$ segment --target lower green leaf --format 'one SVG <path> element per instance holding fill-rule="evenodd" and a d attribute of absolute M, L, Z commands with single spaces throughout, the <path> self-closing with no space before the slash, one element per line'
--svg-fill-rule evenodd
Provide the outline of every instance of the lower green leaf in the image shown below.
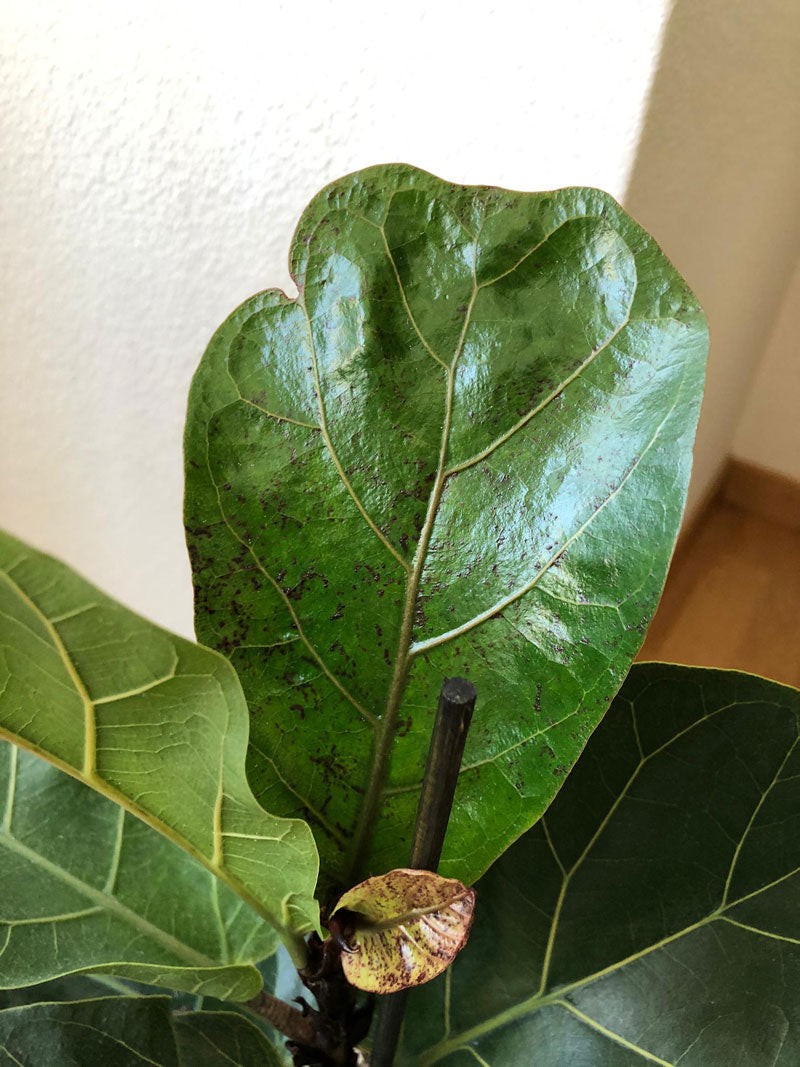
<path fill-rule="evenodd" d="M 183 1067 L 211 1067 L 215 1065 L 236 1065 L 240 1067 L 282 1067 L 282 1059 L 261 1031 L 251 1022 L 232 1012 L 204 1012 L 181 1012 L 173 1015 L 173 1028 L 175 1033 L 179 1064 Z"/>
<path fill-rule="evenodd" d="M 84 1000 L 94 999 L 115 994 L 132 995 L 141 992 L 134 984 L 106 975 L 73 974 L 34 985 L 0 990 L 0 1011 L 36 1003 Z M 185 998 L 189 1002 L 196 1000 L 190 994 L 176 993 L 173 997 Z M 163 995 L 163 990 L 147 986 L 148 993 Z"/>
<path fill-rule="evenodd" d="M 168 633 L 115 602 L 63 564 L 0 531 L 0 736 L 42 757 L 121 806 L 189 852 L 273 925 L 300 961 L 304 956 L 302 935 L 319 925 L 319 907 L 313 897 L 318 861 L 311 831 L 304 822 L 273 817 L 258 804 L 245 777 L 245 758 L 249 728 L 249 713 L 236 673 L 223 656 Z M 50 812 L 51 824 L 61 812 Z"/>
<path fill-rule="evenodd" d="M 274 951 L 278 940 L 274 930 L 216 877 L 176 845 L 110 801 L 44 761 L 6 742 L 0 745 L 0 988 L 23 986 L 82 971 L 105 972 L 158 986 L 245 1001 L 261 990 L 262 979 L 254 964 Z"/>
<path fill-rule="evenodd" d="M 445 977 L 413 992 L 402 1063 L 419 1067 L 528 1067 L 601 1067 L 651 1063 L 695 1067 L 736 1063 L 740 1067 L 792 1067 L 800 1057 L 800 692 L 763 679 L 734 672 L 646 664 L 636 666 L 546 816 L 498 862 L 478 884 L 479 909 L 469 944 Z"/>
<path fill-rule="evenodd" d="M 164 989 L 127 979 L 121 979 L 105 974 L 74 974 L 31 986 L 0 990 L 0 1010 L 35 1004 L 100 999 L 112 996 L 143 997 L 164 996 Z M 194 994 L 172 990 L 170 1000 L 173 1012 L 239 1013 L 267 1037 L 283 1067 L 289 1067 L 292 1061 L 285 1047 L 286 1037 L 274 1029 L 263 1015 L 253 1010 L 245 1003 L 225 1002 L 212 995 L 200 993 Z M 296 997 L 308 994 L 286 950 L 280 945 L 277 951 L 257 964 L 265 990 L 287 1002 L 292 1002 Z"/>
<path fill-rule="evenodd" d="M 25 1067 L 94 1067 L 101 1063 L 119 1067 L 139 1067 L 143 1064 L 154 1064 L 160 1067 L 213 1067 L 232 1064 L 238 1067 L 280 1067 L 281 1061 L 263 1034 L 241 1015 L 225 1012 L 172 1013 L 169 997 L 109 997 L 101 999 L 38 1004 L 0 1011 L 0 1061 Z"/>

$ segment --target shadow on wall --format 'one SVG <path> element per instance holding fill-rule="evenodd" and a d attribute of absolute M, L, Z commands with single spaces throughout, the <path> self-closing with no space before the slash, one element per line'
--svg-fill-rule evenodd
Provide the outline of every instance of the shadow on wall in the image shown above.
<path fill-rule="evenodd" d="M 711 489 L 728 453 L 755 369 L 763 350 L 800 247 L 800 3 L 783 0 L 676 0 L 666 28 L 661 54 L 624 203 L 627 209 L 656 237 L 692 287 L 707 313 L 711 336 L 707 391 L 698 433 L 689 509 L 693 511 Z"/>

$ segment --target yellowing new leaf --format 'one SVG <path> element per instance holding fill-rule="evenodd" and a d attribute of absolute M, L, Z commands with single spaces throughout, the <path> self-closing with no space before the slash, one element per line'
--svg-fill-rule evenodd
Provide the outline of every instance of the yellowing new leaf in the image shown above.
<path fill-rule="evenodd" d="M 397 869 L 360 883 L 341 897 L 331 918 L 339 922 L 350 949 L 342 954 L 343 969 L 349 982 L 362 990 L 386 994 L 427 982 L 445 970 L 466 943 L 473 917 L 475 892 L 457 880 L 445 878 L 431 872 L 405 869 Z"/>

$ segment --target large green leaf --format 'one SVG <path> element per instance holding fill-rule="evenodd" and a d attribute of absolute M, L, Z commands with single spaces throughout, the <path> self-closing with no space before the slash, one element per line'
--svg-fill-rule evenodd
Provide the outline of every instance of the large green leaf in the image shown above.
<path fill-rule="evenodd" d="M 248 715 L 241 689 L 230 664 L 216 653 L 169 634 L 109 599 L 63 564 L 28 547 L 6 534 L 0 534 L 0 735 L 30 750 L 102 793 L 166 835 L 223 880 L 290 941 L 292 931 L 306 931 L 317 923 L 317 906 L 312 897 L 317 869 L 316 849 L 306 824 L 271 816 L 258 805 L 245 779 Z M 69 824 L 69 812 L 52 809 L 45 833 L 57 835 L 59 819 Z"/>
<path fill-rule="evenodd" d="M 505 855 L 479 883 L 477 916 L 470 942 L 446 977 L 414 992 L 406 1034 L 405 1064 L 457 1067 L 563 1067 L 624 1067 L 648 1063 L 686 1067 L 794 1067 L 800 1054 L 800 692 L 740 673 L 649 664 L 636 666 L 545 818 Z"/>
<path fill-rule="evenodd" d="M 118 994 L 131 995 L 139 991 L 132 983 L 105 975 L 73 974 L 34 985 L 9 989 L 0 989 L 0 1010 L 44 1002 L 96 999 L 113 993 Z M 184 993 L 174 993 L 172 997 L 187 997 L 189 1001 L 194 1001 L 195 997 Z M 148 987 L 150 994 L 163 994 L 163 990 L 156 987 Z"/>
<path fill-rule="evenodd" d="M 265 1036 L 242 1015 L 229 1012 L 172 1012 L 169 997 L 107 997 L 102 999 L 37 1004 L 0 1011 L 0 1063 L 26 1067 L 94 1067 L 102 1063 L 117 1067 L 139 1067 L 143 1064 L 153 1064 L 157 1067 L 256 1067 L 280 1067 L 281 1061 Z"/>
<path fill-rule="evenodd" d="M 278 941 L 273 929 L 217 878 L 183 850 L 114 803 L 44 761 L 8 743 L 0 744 L 0 988 L 15 988 L 78 972 L 104 972 L 198 994 L 241 1000 L 257 995 L 263 981 L 254 964 L 275 950 Z"/>
<path fill-rule="evenodd" d="M 284 1060 L 259 1029 L 240 1014 L 212 1011 L 175 1013 L 172 1018 L 180 1067 L 271 1067 L 282 1067 Z"/>
<path fill-rule="evenodd" d="M 196 625 L 200 639 L 232 656 L 253 713 L 249 773 L 257 796 L 274 812 L 306 815 L 315 830 L 325 878 L 346 884 L 405 864 L 436 701 L 443 676 L 467 675 L 480 693 L 441 870 L 470 883 L 543 812 L 607 706 L 638 648 L 657 601 L 684 502 L 707 343 L 704 320 L 690 292 L 652 239 L 605 193 L 583 188 L 536 195 L 449 184 L 408 166 L 392 164 L 357 173 L 324 189 L 304 212 L 291 250 L 297 300 L 271 289 L 244 303 L 214 336 L 194 380 L 188 414 L 186 523 L 196 585 Z"/>
<path fill-rule="evenodd" d="M 97 999 L 121 995 L 125 997 L 163 995 L 164 989 L 134 981 L 96 973 L 92 974 L 75 974 L 36 985 L 5 990 L 0 989 L 0 1010 L 34 1004 Z M 173 1012 L 232 1012 L 241 1014 L 267 1036 L 282 1064 L 291 1064 L 291 1058 L 285 1047 L 286 1037 L 273 1029 L 264 1016 L 251 1009 L 247 1004 L 222 1000 L 206 993 L 192 994 L 173 990 L 170 998 Z M 263 980 L 263 988 L 288 1003 L 302 995 L 308 996 L 308 991 L 299 979 L 297 971 L 285 949 L 279 948 L 277 952 L 257 965 Z"/>

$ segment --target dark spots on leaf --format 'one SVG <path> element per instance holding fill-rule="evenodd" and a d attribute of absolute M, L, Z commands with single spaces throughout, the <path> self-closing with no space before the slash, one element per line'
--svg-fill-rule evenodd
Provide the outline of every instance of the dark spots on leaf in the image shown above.
<path fill-rule="evenodd" d="M 320 573 L 312 569 L 304 573 L 296 585 L 284 588 L 284 592 L 288 599 L 295 601 L 300 600 L 306 591 L 306 587 L 313 581 L 320 581 L 326 589 L 328 585 L 328 579 Z"/>
<path fill-rule="evenodd" d="M 347 779 L 349 771 L 347 766 L 339 757 L 337 744 L 333 744 L 329 752 L 310 756 L 310 760 L 318 769 L 322 781 L 325 786 L 335 785 L 339 786 L 341 782 Z"/>

